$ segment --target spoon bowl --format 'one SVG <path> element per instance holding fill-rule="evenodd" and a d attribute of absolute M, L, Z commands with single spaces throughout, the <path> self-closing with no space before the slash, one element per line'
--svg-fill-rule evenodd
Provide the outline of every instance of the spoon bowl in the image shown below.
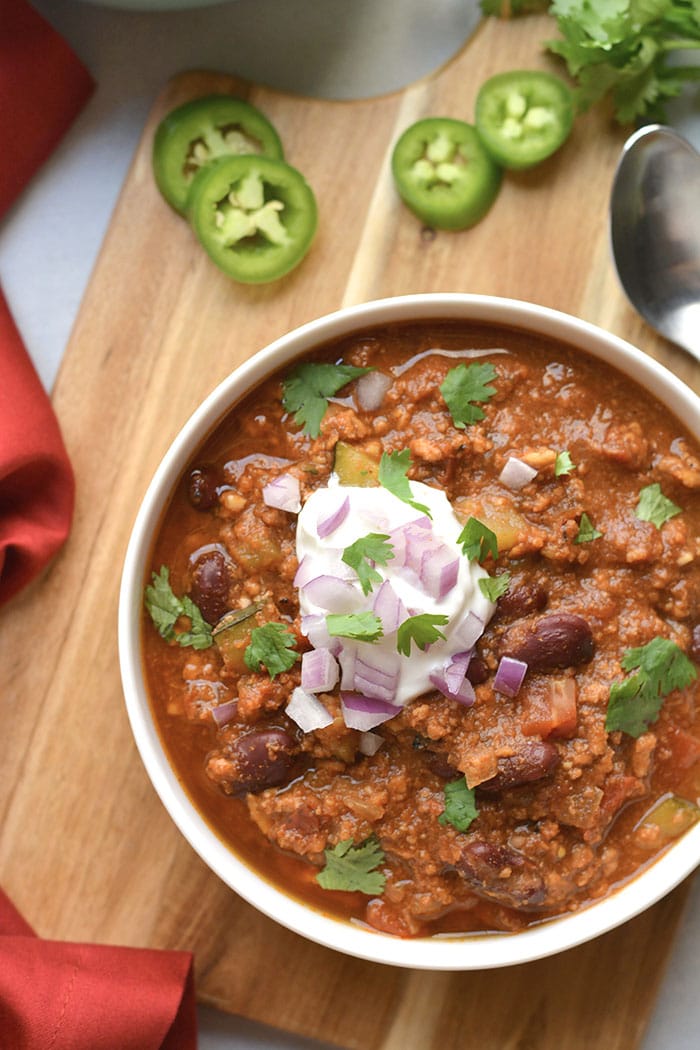
<path fill-rule="evenodd" d="M 612 253 L 620 282 L 630 302 L 651 326 L 667 338 L 700 359 L 700 155 L 687 140 L 670 128 L 656 124 L 645 126 L 630 136 L 625 145 L 614 177 L 610 205 L 610 229 Z"/>

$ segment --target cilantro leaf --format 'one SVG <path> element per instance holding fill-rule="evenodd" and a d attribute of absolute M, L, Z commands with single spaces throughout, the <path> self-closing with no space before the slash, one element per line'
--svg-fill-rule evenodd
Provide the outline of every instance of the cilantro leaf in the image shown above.
<path fill-rule="evenodd" d="M 281 673 L 290 669 L 299 658 L 299 653 L 295 651 L 296 637 L 288 627 L 281 623 L 271 622 L 252 629 L 249 643 L 244 652 L 244 660 L 247 667 L 256 672 L 261 672 L 263 665 L 272 680 Z"/>
<path fill-rule="evenodd" d="M 160 635 L 167 641 L 174 641 L 181 646 L 191 646 L 196 649 L 205 649 L 212 645 L 212 631 L 210 626 L 204 619 L 197 605 L 186 595 L 181 598 L 177 597 L 172 590 L 169 578 L 169 568 L 162 565 L 159 573 L 152 572 L 152 583 L 145 588 L 145 604 L 151 618 Z M 180 617 L 187 617 L 190 621 L 190 630 L 177 630 L 175 626 Z"/>
<path fill-rule="evenodd" d="M 505 594 L 508 589 L 510 582 L 510 574 L 507 570 L 497 576 L 490 576 L 479 578 L 478 583 L 480 590 L 485 597 L 492 602 L 496 602 L 498 598 Z"/>
<path fill-rule="evenodd" d="M 589 542 L 602 537 L 603 533 L 596 529 L 588 516 L 584 511 L 581 516 L 578 531 L 573 543 L 580 544 L 585 542 Z"/>
<path fill-rule="evenodd" d="M 412 463 L 409 450 L 405 449 L 401 451 L 395 451 L 389 454 L 383 453 L 380 461 L 378 479 L 380 484 L 402 501 L 432 518 L 428 507 L 414 500 L 407 475 Z"/>
<path fill-rule="evenodd" d="M 345 548 L 342 555 L 342 561 L 356 571 L 364 594 L 367 595 L 372 589 L 374 584 L 382 580 L 381 574 L 373 567 L 377 564 L 384 566 L 395 557 L 391 544 L 387 542 L 390 538 L 388 534 L 370 533 Z"/>
<path fill-rule="evenodd" d="M 664 496 L 658 483 L 654 483 L 645 487 L 640 491 L 639 498 L 635 513 L 640 520 L 650 522 L 660 529 L 662 525 L 676 515 L 681 513 L 682 509 Z"/>
<path fill-rule="evenodd" d="M 437 625 L 446 625 L 449 621 L 449 616 L 442 614 L 423 613 L 408 618 L 398 627 L 397 638 L 397 650 L 405 656 L 410 656 L 411 642 L 413 641 L 422 652 L 431 644 L 440 639 L 445 639 L 445 635 L 438 629 Z"/>
<path fill-rule="evenodd" d="M 498 556 L 498 546 L 496 534 L 479 520 L 473 517 L 469 517 L 457 539 L 457 543 L 462 544 L 463 554 L 471 561 L 476 560 L 482 563 L 490 553 L 495 560 Z"/>
<path fill-rule="evenodd" d="M 344 637 L 369 642 L 376 641 L 383 636 L 382 620 L 372 612 L 360 612 L 348 614 L 327 614 L 326 619 L 327 632 L 334 637 Z"/>
<path fill-rule="evenodd" d="M 473 363 L 469 365 L 460 364 L 448 372 L 439 389 L 451 413 L 454 425 L 461 429 L 484 418 L 485 414 L 476 402 L 487 402 L 496 392 L 495 387 L 489 385 L 498 375 L 493 365 L 489 363 Z"/>
<path fill-rule="evenodd" d="M 628 650 L 620 662 L 625 671 L 637 670 L 637 674 L 621 682 L 614 682 L 611 686 L 605 727 L 607 731 L 620 730 L 634 737 L 640 736 L 658 718 L 664 698 L 674 690 L 687 687 L 697 676 L 696 668 L 686 655 L 673 641 L 657 636 L 644 646 Z"/>
<path fill-rule="evenodd" d="M 325 867 L 316 875 L 316 880 L 325 890 L 339 890 L 364 893 L 373 896 L 380 895 L 384 890 L 386 878 L 382 872 L 375 870 L 384 862 L 385 856 L 377 837 L 373 835 L 356 847 L 352 839 L 342 840 L 333 848 L 324 850 L 326 861 Z"/>
<path fill-rule="evenodd" d="M 576 467 L 572 460 L 568 450 L 562 450 L 561 452 L 557 453 L 555 461 L 554 472 L 555 476 L 558 477 L 570 474 Z"/>
<path fill-rule="evenodd" d="M 297 365 L 283 383 L 283 404 L 286 411 L 294 414 L 295 423 L 303 426 L 305 433 L 312 437 L 317 437 L 320 432 L 320 426 L 328 404 L 328 398 L 335 394 L 350 381 L 372 369 L 339 364 L 307 362 Z"/>
<path fill-rule="evenodd" d="M 437 820 L 444 825 L 450 824 L 461 832 L 465 832 L 478 815 L 478 810 L 475 803 L 475 790 L 468 787 L 464 776 L 459 779 L 446 784 L 444 788 L 445 804 L 444 811 Z"/>

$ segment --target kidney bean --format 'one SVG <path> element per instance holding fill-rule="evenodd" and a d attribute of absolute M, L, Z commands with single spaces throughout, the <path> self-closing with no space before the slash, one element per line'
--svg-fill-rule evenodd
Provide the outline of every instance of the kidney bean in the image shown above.
<path fill-rule="evenodd" d="M 217 470 L 211 466 L 196 466 L 189 473 L 187 484 L 187 493 L 190 504 L 197 510 L 204 511 L 211 509 L 218 501 L 218 487 L 220 483 Z"/>
<path fill-rule="evenodd" d="M 504 789 L 516 787 L 543 779 L 554 771 L 560 762 L 559 752 L 554 744 L 534 739 L 525 742 L 515 755 L 502 758 L 498 760 L 498 771 L 495 776 L 479 785 L 479 790 L 487 793 L 498 792 Z"/>
<path fill-rule="evenodd" d="M 498 617 L 511 618 L 522 617 L 533 613 L 540 612 L 547 606 L 548 594 L 543 585 L 532 581 L 510 589 L 498 600 L 497 613 Z"/>
<path fill-rule="evenodd" d="M 227 748 L 228 755 L 234 764 L 236 771 L 236 786 L 239 791 L 256 793 L 270 787 L 280 785 L 287 780 L 294 764 L 297 748 L 291 736 L 283 730 L 275 728 L 250 732 L 236 738 Z"/>
<path fill-rule="evenodd" d="M 510 907 L 522 909 L 535 909 L 543 904 L 545 896 L 544 880 L 532 862 L 510 847 L 491 844 L 482 840 L 472 840 L 462 849 L 457 868 L 477 896 L 496 901 Z"/>
<path fill-rule="evenodd" d="M 700 624 L 697 624 L 693 629 L 689 653 L 690 659 L 694 661 L 696 664 L 700 665 Z"/>
<path fill-rule="evenodd" d="M 524 661 L 532 671 L 542 671 L 579 665 L 591 659 L 594 648 L 591 627 L 584 618 L 575 614 L 563 612 L 544 616 L 533 622 L 519 621 L 505 633 L 501 643 L 502 654 Z"/>
<path fill-rule="evenodd" d="M 444 780 L 454 780 L 460 776 L 459 771 L 449 763 L 447 756 L 443 753 L 429 750 L 425 750 L 423 753 L 427 765 L 434 774 Z"/>
<path fill-rule="evenodd" d="M 201 554 L 195 562 L 192 572 L 191 598 L 199 608 L 204 618 L 212 626 L 230 609 L 229 598 L 230 580 L 226 557 L 222 551 L 214 549 Z"/>
<path fill-rule="evenodd" d="M 477 685 L 481 684 L 487 680 L 489 673 L 486 663 L 480 658 L 476 656 L 472 656 L 467 669 L 466 676 L 469 681 L 472 685 Z"/>

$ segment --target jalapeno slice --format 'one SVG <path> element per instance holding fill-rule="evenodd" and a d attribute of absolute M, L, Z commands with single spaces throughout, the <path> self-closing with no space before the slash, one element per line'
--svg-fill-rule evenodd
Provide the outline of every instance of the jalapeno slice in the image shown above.
<path fill-rule="evenodd" d="M 279 278 L 295 267 L 308 251 L 316 231 L 317 209 L 314 194 L 301 173 L 282 161 L 262 156 L 242 155 L 218 158 L 195 176 L 190 193 L 188 211 L 193 228 L 200 242 L 213 261 L 229 276 L 244 283 L 263 283 Z"/>
<path fill-rule="evenodd" d="M 203 167 L 220 156 L 245 154 L 260 154 L 283 159 L 283 148 L 275 128 L 259 110 L 243 100 L 228 95 L 211 95 L 188 102 L 169 113 L 158 126 L 154 139 L 152 160 L 155 177 L 160 191 L 173 208 L 182 214 L 186 211 L 188 195 L 194 175 Z"/>
<path fill-rule="evenodd" d="M 514 71 L 495 75 L 483 84 L 477 96 L 475 112 L 476 128 L 486 148 L 498 163 L 509 169 L 520 170 L 531 167 L 553 154 L 568 138 L 574 119 L 574 107 L 572 91 L 560 78 L 543 71 Z"/>
<path fill-rule="evenodd" d="M 472 226 L 484 216 L 497 196 L 501 181 L 501 171 L 482 144 L 473 126 L 457 119 L 434 117 L 421 120 L 406 129 L 397 142 L 392 155 L 392 170 L 396 186 L 402 199 L 418 218 L 432 227 L 448 230 L 459 230 Z"/>

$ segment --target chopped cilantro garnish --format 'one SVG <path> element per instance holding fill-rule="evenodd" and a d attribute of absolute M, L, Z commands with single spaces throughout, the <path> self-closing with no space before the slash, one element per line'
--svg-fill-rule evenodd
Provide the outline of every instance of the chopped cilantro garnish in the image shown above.
<path fill-rule="evenodd" d="M 288 377 L 283 381 L 283 404 L 285 409 L 294 415 L 295 422 L 303 426 L 304 432 L 312 437 L 319 436 L 321 423 L 327 407 L 328 398 L 335 394 L 350 381 L 372 369 L 339 364 L 323 363 L 304 363 L 295 367 Z"/>
<path fill-rule="evenodd" d="M 364 594 L 367 595 L 372 589 L 374 584 L 379 582 L 383 579 L 373 566 L 377 564 L 385 566 L 389 560 L 395 557 L 392 546 L 388 541 L 390 537 L 386 534 L 376 533 L 369 533 L 344 549 L 341 560 L 356 571 Z"/>
<path fill-rule="evenodd" d="M 276 675 L 290 669 L 299 658 L 299 653 L 295 651 L 296 637 L 288 627 L 281 623 L 271 622 L 252 629 L 250 642 L 244 652 L 244 663 L 253 671 L 260 672 L 263 665 L 272 680 Z"/>
<path fill-rule="evenodd" d="M 412 463 L 409 450 L 405 449 L 401 451 L 395 451 L 389 454 L 383 453 L 380 461 L 378 477 L 379 483 L 399 499 L 431 518 L 428 507 L 414 500 L 407 475 Z"/>
<path fill-rule="evenodd" d="M 212 644 L 212 631 L 210 626 L 204 619 L 197 605 L 186 594 L 179 599 L 172 591 L 169 580 L 169 567 L 162 566 L 159 574 L 152 572 L 152 583 L 145 588 L 145 603 L 152 620 L 160 635 L 167 641 L 174 641 L 181 646 L 191 646 L 195 649 L 206 649 Z M 177 630 L 175 625 L 182 616 L 190 620 L 190 630 Z"/>
<path fill-rule="evenodd" d="M 373 835 L 356 847 L 351 839 L 341 840 L 334 848 L 324 850 L 326 861 L 325 867 L 316 876 L 317 881 L 325 890 L 339 890 L 364 893 L 373 896 L 380 895 L 384 890 L 386 878 L 382 872 L 375 870 L 384 862 L 385 856 L 377 837 Z"/>
<path fill-rule="evenodd" d="M 497 576 L 490 576 L 479 578 L 478 583 L 480 589 L 483 595 L 489 600 L 493 602 L 505 594 L 508 589 L 510 582 L 510 573 L 506 571 Z"/>
<path fill-rule="evenodd" d="M 498 556 L 498 546 L 496 534 L 479 520 L 473 517 L 469 517 L 457 539 L 457 543 L 461 544 L 463 553 L 470 561 L 475 560 L 482 562 L 491 554 L 495 560 Z"/>
<path fill-rule="evenodd" d="M 342 637 L 369 642 L 374 642 L 383 636 L 382 622 L 380 618 L 371 612 L 361 612 L 348 614 L 327 614 L 326 619 L 327 632 L 334 637 Z"/>
<path fill-rule="evenodd" d="M 641 735 L 658 717 L 664 699 L 672 690 L 686 688 L 697 676 L 696 668 L 686 655 L 673 641 L 657 636 L 644 646 L 628 650 L 620 662 L 625 671 L 637 670 L 636 674 L 621 682 L 614 682 L 611 686 L 605 727 L 609 731 L 620 730 L 634 737 Z"/>
<path fill-rule="evenodd" d="M 581 516 L 577 534 L 574 539 L 574 543 L 579 544 L 592 541 L 598 538 L 602 537 L 603 533 L 596 529 L 588 516 L 584 511 Z"/>
<path fill-rule="evenodd" d="M 555 476 L 558 477 L 570 474 L 576 467 L 571 458 L 570 454 L 566 449 L 557 453 L 555 461 L 554 472 Z"/>
<path fill-rule="evenodd" d="M 486 403 L 496 392 L 496 388 L 489 385 L 498 375 L 493 365 L 489 363 L 473 363 L 469 365 L 461 364 L 449 371 L 440 387 L 442 395 L 450 411 L 455 426 L 461 429 L 484 418 L 485 414 L 476 402 Z"/>
<path fill-rule="evenodd" d="M 647 486 L 640 491 L 639 498 L 635 513 L 640 520 L 650 522 L 660 529 L 662 525 L 673 517 L 682 512 L 681 508 L 664 496 L 658 483 L 654 483 Z"/>
<path fill-rule="evenodd" d="M 446 784 L 444 788 L 445 805 L 444 811 L 437 820 L 444 825 L 450 824 L 461 832 L 465 832 L 478 815 L 478 810 L 475 803 L 475 791 L 467 786 L 465 778 L 461 777 L 457 780 Z"/>
<path fill-rule="evenodd" d="M 439 630 L 437 625 L 446 625 L 449 621 L 449 617 L 443 614 L 424 613 L 409 617 L 399 626 L 397 634 L 397 650 L 405 656 L 410 656 L 411 642 L 414 641 L 418 648 L 423 651 L 431 644 L 440 639 L 445 639 L 445 635 Z"/>

